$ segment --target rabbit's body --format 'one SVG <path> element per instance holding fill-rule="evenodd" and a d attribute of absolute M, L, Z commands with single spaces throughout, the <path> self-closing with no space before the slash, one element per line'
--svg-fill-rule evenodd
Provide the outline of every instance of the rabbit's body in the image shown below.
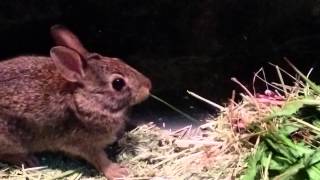
<path fill-rule="evenodd" d="M 6 115 L 14 117 L 15 116 L 35 124 L 35 126 L 41 126 L 41 124 L 48 126 L 51 121 L 53 126 L 55 123 L 54 119 L 62 119 L 67 115 L 60 112 L 65 112 L 66 105 L 62 103 L 67 98 L 60 91 L 63 89 L 68 90 L 62 87 L 67 85 L 67 82 L 57 73 L 56 68 L 51 59 L 47 57 L 25 56 L 21 56 L 13 59 L 4 61 L 0 63 L 0 86 L 1 84 L 0 93 L 0 116 Z M 46 107 L 51 104 L 52 108 Z"/>
<path fill-rule="evenodd" d="M 69 31 L 63 27 L 58 26 L 53 29 L 56 41 L 59 46 L 51 49 L 51 57 L 31 56 L 20 56 L 0 63 L 0 160 L 7 161 L 13 163 L 30 162 L 29 156 L 36 152 L 49 151 L 61 151 L 74 156 L 82 157 L 110 178 L 118 177 L 126 174 L 126 170 L 122 167 L 111 162 L 107 157 L 103 149 L 115 140 L 117 132 L 123 127 L 126 119 L 126 112 L 129 107 L 142 101 L 148 96 L 151 85 L 150 81 L 138 72 L 118 59 L 110 58 L 93 53 L 88 53 L 81 45 L 79 40 Z"/>

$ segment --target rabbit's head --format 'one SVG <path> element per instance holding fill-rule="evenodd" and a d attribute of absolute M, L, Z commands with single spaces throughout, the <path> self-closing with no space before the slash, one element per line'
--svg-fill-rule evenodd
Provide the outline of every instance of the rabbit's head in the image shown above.
<path fill-rule="evenodd" d="M 70 31 L 66 28 L 60 25 L 56 25 L 51 28 L 51 33 L 57 45 L 51 49 L 50 54 L 53 61 L 61 75 L 67 81 L 78 85 L 76 91 L 78 98 L 85 100 L 87 102 L 93 106 L 98 106 L 109 111 L 114 112 L 136 104 L 142 101 L 148 97 L 151 86 L 150 80 L 136 70 L 125 63 L 121 59 L 106 57 L 96 53 L 91 53 L 86 49 L 83 46 L 77 37 Z"/>

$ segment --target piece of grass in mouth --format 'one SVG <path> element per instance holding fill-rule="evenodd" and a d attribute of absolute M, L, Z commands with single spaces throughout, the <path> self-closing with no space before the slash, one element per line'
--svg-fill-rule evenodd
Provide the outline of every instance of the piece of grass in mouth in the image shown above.
<path fill-rule="evenodd" d="M 196 123 L 199 121 L 197 120 L 188 114 L 184 112 L 176 107 L 167 102 L 161 98 L 153 94 L 152 94 L 149 96 L 156 100 L 160 102 L 168 107 L 174 111 L 185 117 L 187 119 L 191 121 L 192 122 Z"/>

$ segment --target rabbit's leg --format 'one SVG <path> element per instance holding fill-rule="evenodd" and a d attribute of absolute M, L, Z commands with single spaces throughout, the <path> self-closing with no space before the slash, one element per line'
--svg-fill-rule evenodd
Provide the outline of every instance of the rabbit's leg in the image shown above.
<path fill-rule="evenodd" d="M 69 146 L 71 147 L 64 148 L 64 151 L 71 154 L 72 155 L 79 156 L 96 167 L 96 169 L 100 170 L 108 179 L 112 179 L 124 177 L 128 175 L 128 171 L 127 168 L 111 161 L 107 156 L 103 148 L 99 149 L 97 149 L 93 147 L 84 147 L 84 148 L 77 146 L 78 147 L 73 146 Z"/>
<path fill-rule="evenodd" d="M 26 154 L 20 154 L 16 153 L 18 154 L 4 154 L 0 155 L 0 161 L 7 162 L 7 163 L 15 165 L 20 166 L 23 164 L 26 167 L 35 167 L 40 165 L 39 161 L 38 160 L 35 156 Z"/>

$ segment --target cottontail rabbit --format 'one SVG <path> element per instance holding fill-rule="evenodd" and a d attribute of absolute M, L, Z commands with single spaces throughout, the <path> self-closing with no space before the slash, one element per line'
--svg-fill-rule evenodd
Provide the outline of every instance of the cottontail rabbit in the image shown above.
<path fill-rule="evenodd" d="M 76 36 L 66 28 L 60 25 L 56 25 L 51 28 L 51 33 L 57 45 L 50 50 L 50 57 L 36 56 L 21 56 L 0 62 L 0 160 L 10 163 L 24 163 L 28 165 L 35 165 L 36 161 L 32 154 L 37 152 L 48 151 L 61 151 L 67 154 L 80 157 L 92 164 L 108 178 L 112 179 L 118 177 L 124 176 L 128 173 L 126 168 L 110 161 L 104 151 L 105 147 L 116 139 L 116 134 L 124 125 L 128 108 L 142 101 L 148 97 L 151 86 L 150 80 L 140 73 L 119 59 L 106 57 L 96 53 L 91 53 L 86 50 Z"/>

